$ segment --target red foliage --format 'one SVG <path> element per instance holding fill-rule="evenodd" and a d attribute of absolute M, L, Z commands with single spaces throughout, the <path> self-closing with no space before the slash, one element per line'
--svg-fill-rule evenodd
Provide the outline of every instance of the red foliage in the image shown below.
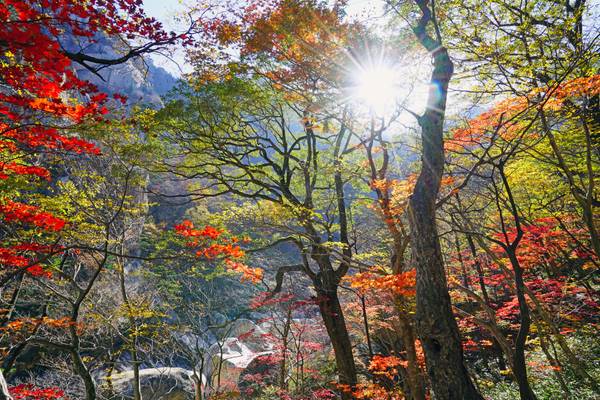
<path fill-rule="evenodd" d="M 0 204 L 0 214 L 3 214 L 4 220 L 7 222 L 17 222 L 30 224 L 49 231 L 60 231 L 65 226 L 66 222 L 65 220 L 54 216 L 50 213 L 41 211 L 38 207 L 33 206 L 8 200 L 5 200 L 4 204 Z"/>
<path fill-rule="evenodd" d="M 32 165 L 30 161 L 40 152 L 61 151 L 76 153 L 99 154 L 99 149 L 92 143 L 64 133 L 68 129 L 76 128 L 81 122 L 101 120 L 106 113 L 107 94 L 98 93 L 95 86 L 78 78 L 73 67 L 73 62 L 63 45 L 65 38 L 92 44 L 97 34 L 119 34 L 129 39 L 140 38 L 153 42 L 185 39 L 172 33 L 166 33 L 159 22 L 145 16 L 139 0 L 93 0 L 82 2 L 58 0 L 5 0 L 0 3 L 0 24 L 4 27 L 0 31 L 0 78 L 3 87 L 0 93 L 0 180 L 8 180 L 13 176 L 28 176 L 51 180 L 50 171 L 42 166 Z M 0 199 L 0 213 L 4 222 L 28 224 L 43 230 L 57 232 L 65 226 L 66 221 L 31 205 L 6 199 Z M 24 249 L 14 249 L 5 245 L 0 251 L 0 257 L 4 265 L 24 267 L 32 263 L 19 253 Z M 33 265 L 26 270 L 35 275 L 46 275 L 41 266 Z M 125 100 L 120 96 L 115 96 L 115 100 Z"/>
<path fill-rule="evenodd" d="M 270 292 L 261 292 L 251 300 L 250 305 L 251 308 L 254 309 L 286 303 L 293 299 L 293 295 L 288 293 L 284 294 L 278 294 L 274 295 Z"/>
<path fill-rule="evenodd" d="M 332 400 L 336 398 L 337 397 L 335 393 L 329 389 L 323 388 L 315 390 L 312 394 L 312 398 L 316 400 Z"/>
<path fill-rule="evenodd" d="M 517 258 L 526 271 L 524 278 L 525 284 L 548 313 L 554 316 L 554 322 L 562 332 L 567 333 L 584 327 L 598 326 L 600 306 L 594 296 L 583 287 L 571 282 L 568 269 L 578 264 L 584 268 L 589 263 L 598 261 L 590 252 L 582 249 L 578 240 L 585 241 L 585 231 L 572 228 L 568 233 L 554 219 L 537 219 L 531 224 L 523 226 L 524 235 L 517 249 Z M 497 320 L 505 333 L 514 335 L 519 328 L 519 304 L 510 283 L 514 279 L 510 274 L 497 267 L 490 259 L 481 256 L 478 260 L 484 272 L 483 281 L 490 298 L 490 307 L 495 310 Z M 478 351 L 491 347 L 492 343 L 484 327 L 478 326 L 473 318 L 461 317 L 458 323 L 466 337 L 463 346 L 466 351 Z M 468 280 L 473 287 L 479 287 L 479 277 L 471 276 Z M 501 258 L 505 257 L 504 251 L 499 245 L 492 249 Z M 516 231 L 512 228 L 508 233 L 508 243 L 514 239 Z M 475 263 L 464 253 L 463 261 L 467 266 Z M 497 235 L 497 239 L 507 241 L 503 235 Z M 527 296 L 532 308 L 532 300 Z"/>
<path fill-rule="evenodd" d="M 596 258 L 591 253 L 583 251 L 576 239 L 585 242 L 585 231 L 581 229 L 574 229 L 570 232 L 566 232 L 559 224 L 557 220 L 553 218 L 538 218 L 532 224 L 522 225 L 523 236 L 519 244 L 517 251 L 517 257 L 522 267 L 526 269 L 543 266 L 555 269 L 566 262 L 572 254 L 586 262 Z M 513 242 L 517 235 L 517 230 L 514 228 L 507 230 L 507 237 L 500 233 L 496 234 L 496 238 L 501 241 L 508 243 Z M 503 251 L 499 245 L 492 249 L 502 257 Z"/>
<path fill-rule="evenodd" d="M 174 230 L 179 234 L 186 237 L 203 237 L 211 239 L 216 239 L 220 236 L 222 232 L 213 227 L 209 226 L 205 226 L 202 230 L 194 229 L 194 226 L 192 222 L 188 220 L 184 220 L 181 224 L 175 225 Z"/>
<path fill-rule="evenodd" d="M 25 271 L 32 276 L 43 277 L 49 278 L 52 274 L 48 271 L 44 270 L 42 266 L 37 263 L 36 258 L 32 255 L 45 254 L 49 254 L 54 252 L 58 253 L 62 251 L 62 247 L 51 245 L 43 245 L 35 243 L 21 243 L 8 248 L 0 247 L 0 264 L 9 268 L 22 268 L 26 267 Z"/>
<path fill-rule="evenodd" d="M 32 385 L 28 384 L 21 384 L 10 388 L 9 391 L 14 400 L 41 400 L 62 399 L 66 398 L 63 390 L 54 387 L 46 388 L 38 388 Z"/>
<path fill-rule="evenodd" d="M 93 0 L 82 2 L 58 0 L 5 0 L 0 5 L 0 23 L 4 27 L 0 32 L 0 75 L 4 88 L 0 94 L 0 150 L 16 153 L 21 147 L 36 151 L 43 149 L 63 150 L 78 153 L 99 153 L 98 147 L 89 142 L 62 134 L 56 127 L 73 127 L 85 120 L 99 120 L 106 111 L 107 94 L 98 92 L 95 86 L 78 78 L 75 73 L 71 57 L 78 56 L 67 53 L 62 44 L 65 37 L 93 44 L 97 34 L 115 35 L 119 34 L 129 39 L 140 38 L 150 42 L 167 43 L 177 40 L 188 43 L 188 39 L 181 35 L 165 32 L 160 22 L 146 16 L 139 0 Z M 6 179 L 8 173 L 35 175 L 49 179 L 48 171 L 40 168 L 14 164 L 2 163 L 0 178 Z M 115 100 L 124 101 L 124 97 L 116 95 Z"/>
<path fill-rule="evenodd" d="M 185 246 L 196 248 L 196 256 L 211 260 L 218 258 L 223 258 L 226 266 L 233 272 L 241 273 L 242 281 L 247 280 L 253 283 L 257 283 L 261 281 L 263 277 L 263 270 L 260 268 L 252 268 L 242 263 L 234 260 L 242 258 L 245 255 L 240 246 L 236 244 L 239 240 L 236 236 L 228 239 L 223 236 L 224 232 L 210 226 L 206 226 L 201 229 L 196 229 L 191 221 L 186 220 L 174 227 L 176 234 L 188 239 Z M 216 240 L 221 242 L 215 243 Z"/>
<path fill-rule="evenodd" d="M 0 163 L 0 179 L 8 179 L 9 175 L 3 171 L 14 173 L 13 174 L 17 175 L 24 175 L 37 176 L 46 180 L 50 180 L 50 175 L 49 171 L 45 168 L 36 166 L 30 166 L 18 164 L 13 162 L 7 163 Z"/>

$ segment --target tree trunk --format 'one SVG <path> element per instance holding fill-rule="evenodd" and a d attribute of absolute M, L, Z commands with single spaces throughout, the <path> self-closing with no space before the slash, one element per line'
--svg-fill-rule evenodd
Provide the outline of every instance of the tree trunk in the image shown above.
<path fill-rule="evenodd" d="M 283 390 L 287 391 L 288 387 L 286 377 L 287 379 L 287 356 L 289 344 L 289 336 L 291 328 L 292 318 L 292 307 L 288 307 L 287 313 L 284 327 L 282 335 L 282 355 L 280 363 L 279 383 L 279 387 Z"/>
<path fill-rule="evenodd" d="M 332 287 L 318 287 L 317 292 L 320 312 L 334 351 L 340 384 L 354 386 L 357 382 L 357 376 L 353 353 L 350 339 L 339 300 L 337 290 L 337 284 Z M 342 393 L 342 399 L 351 399 L 352 397 L 347 393 Z"/>
<path fill-rule="evenodd" d="M 76 372 L 84 382 L 85 392 L 85 396 L 86 400 L 96 400 L 97 397 L 96 392 L 96 386 L 94 381 L 77 350 L 71 351 L 71 356 L 73 363 L 74 368 Z"/>
<path fill-rule="evenodd" d="M 491 307 L 491 301 L 490 301 L 485 282 L 483 269 L 480 262 L 478 258 L 477 251 L 472 237 L 469 233 L 466 236 L 469 247 L 471 253 L 478 276 L 478 281 L 480 290 L 484 301 L 486 306 Z M 492 334 L 492 351 L 496 354 L 498 366 L 499 370 L 507 370 L 502 348 L 499 343 L 497 338 Z M 457 194 L 457 201 L 459 198 Z"/>
<path fill-rule="evenodd" d="M 202 391 L 202 377 L 197 375 L 195 369 L 194 370 L 194 374 L 192 375 L 192 379 L 194 382 L 194 400 L 203 400 Z"/>
<path fill-rule="evenodd" d="M 0 370 L 0 400 L 12 400 L 12 398 L 9 393 L 7 384 L 1 369 Z"/>
<path fill-rule="evenodd" d="M 525 344 L 528 336 L 531 323 L 529 308 L 526 302 L 524 290 L 523 271 L 519 264 L 516 254 L 512 251 L 508 254 L 512 265 L 515 279 L 515 289 L 519 305 L 520 321 L 520 327 L 515 341 L 515 345 L 513 367 L 513 374 L 518 384 L 521 400 L 538 400 L 529 384 L 525 360 Z"/>
<path fill-rule="evenodd" d="M 131 345 L 132 366 L 134 378 L 133 381 L 133 400 L 142 400 L 140 373 L 140 363 L 137 348 L 137 336 L 136 321 L 133 312 L 133 308 L 128 295 L 125 280 L 125 264 L 123 260 L 120 260 L 118 267 L 119 268 L 120 286 L 122 299 L 127 309 L 129 322 L 133 331 L 132 336 L 128 340 Z"/>
<path fill-rule="evenodd" d="M 453 316 L 435 223 L 433 200 L 427 208 L 427 196 L 423 190 L 415 192 L 411 200 L 411 210 L 410 214 L 413 255 L 416 263 L 417 273 L 417 295 L 416 330 L 421 340 L 426 357 L 427 369 L 437 400 L 482 399 L 475 388 L 464 365 L 462 348 L 457 324 Z"/>
<path fill-rule="evenodd" d="M 405 351 L 408 364 L 406 370 L 408 385 L 411 393 L 405 393 L 406 399 L 417 400 L 426 400 L 425 383 L 420 369 L 416 351 L 414 330 L 411 324 L 410 318 L 406 315 L 405 307 L 403 306 L 404 300 L 401 296 L 395 296 L 395 300 L 398 319 L 398 323 L 397 332 L 402 342 L 403 351 Z"/>
<path fill-rule="evenodd" d="M 412 196 L 409 201 L 409 220 L 411 231 L 412 256 L 417 270 L 417 293 L 416 326 L 426 357 L 427 369 L 436 399 L 441 400 L 461 400 L 472 399 L 483 400 L 473 384 L 464 363 L 462 347 L 458 328 L 452 312 L 436 223 L 436 201 L 444 166 L 443 127 L 449 81 L 453 73 L 453 65 L 446 50 L 442 45 L 440 36 L 434 39 L 427 33 L 427 25 L 431 22 L 436 23 L 426 0 L 414 0 L 421 10 L 422 16 L 414 31 L 419 41 L 432 55 L 434 66 L 430 82 L 430 89 L 426 112 L 417 119 L 421 128 L 422 146 L 422 167 Z"/>
<path fill-rule="evenodd" d="M 562 367 L 556 358 L 551 355 L 544 337 L 544 333 L 539 335 L 540 343 L 540 347 L 542 350 L 553 369 L 553 373 L 560 385 L 563 392 L 563 399 L 567 400 L 571 398 L 572 395 L 562 375 L 561 371 Z"/>
<path fill-rule="evenodd" d="M 133 383 L 133 396 L 134 400 L 142 400 L 141 388 L 140 369 L 140 363 L 136 346 L 137 339 L 134 339 L 132 351 L 132 364 L 134 376 Z"/>

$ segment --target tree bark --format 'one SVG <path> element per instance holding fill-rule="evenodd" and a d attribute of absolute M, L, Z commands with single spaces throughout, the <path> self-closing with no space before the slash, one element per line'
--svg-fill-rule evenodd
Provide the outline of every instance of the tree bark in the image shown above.
<path fill-rule="evenodd" d="M 86 400 L 96 400 L 97 396 L 96 391 L 96 385 L 88 369 L 85 365 L 78 350 L 73 349 L 71 352 L 71 356 L 74 368 L 76 372 L 80 377 L 83 381 L 85 389 L 85 396 Z M 77 338 L 77 344 L 76 349 L 80 348 L 78 347 L 79 342 Z"/>
<path fill-rule="evenodd" d="M 406 368 L 406 374 L 410 393 L 405 393 L 406 399 L 417 400 L 426 400 L 425 384 L 418 360 L 415 343 L 415 336 L 413 327 L 410 319 L 406 314 L 404 303 L 404 299 L 400 296 L 395 296 L 394 300 L 396 306 L 398 321 L 397 332 L 402 342 L 403 351 L 405 352 L 408 364 Z"/>
<path fill-rule="evenodd" d="M 1 369 L 0 370 L 0 400 L 12 400 L 12 398 L 9 393 L 7 384 Z"/>
<path fill-rule="evenodd" d="M 339 384 L 353 386 L 357 384 L 357 375 L 351 343 L 345 320 L 338 296 L 338 283 L 333 270 L 320 273 L 321 281 L 317 283 L 316 288 L 320 312 L 334 351 L 339 378 Z M 342 392 L 342 400 L 350 399 L 353 397 L 348 393 Z M 331 275 L 328 277 L 323 275 Z"/>
<path fill-rule="evenodd" d="M 521 400 L 538 400 L 529 384 L 525 360 L 525 344 L 530 330 L 531 320 L 529 309 L 526 300 L 524 290 L 525 285 L 523 279 L 523 271 L 513 251 L 508 254 L 512 265 L 515 278 L 515 289 L 519 305 L 520 321 L 520 327 L 515 342 L 513 369 L 513 374 L 518 384 Z"/>
<path fill-rule="evenodd" d="M 423 15 L 414 31 L 420 43 L 431 53 L 434 67 L 430 81 L 430 89 L 426 112 L 417 119 L 421 128 L 422 146 L 422 167 L 412 196 L 409 201 L 409 220 L 411 231 L 412 256 L 417 270 L 417 293 L 416 326 L 426 357 L 427 369 L 436 399 L 443 400 L 473 399 L 482 400 L 473 383 L 464 364 L 462 347 L 458 328 L 452 311 L 439 240 L 436 222 L 436 201 L 444 166 L 443 127 L 448 89 L 448 85 L 453 73 L 453 64 L 438 34 L 437 40 L 428 35 L 426 28 L 428 24 L 435 21 L 427 0 L 415 0 Z"/>

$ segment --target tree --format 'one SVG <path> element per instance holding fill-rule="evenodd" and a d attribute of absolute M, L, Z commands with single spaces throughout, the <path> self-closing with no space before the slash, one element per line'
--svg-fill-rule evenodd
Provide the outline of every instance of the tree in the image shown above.
<path fill-rule="evenodd" d="M 427 368 L 434 393 L 441 399 L 477 399 L 481 398 L 474 386 L 464 363 L 459 331 L 453 316 L 437 229 L 436 218 L 436 203 L 444 167 L 444 153 L 443 140 L 444 120 L 449 83 L 455 68 L 443 43 L 435 11 L 427 1 L 415 1 L 421 14 L 418 24 L 413 29 L 416 39 L 432 55 L 433 67 L 430 84 L 430 90 L 425 113 L 417 118 L 421 130 L 422 160 L 421 170 L 409 201 L 409 216 L 412 253 L 417 272 L 417 305 L 416 328 L 426 356 Z M 436 33 L 432 37 L 427 29 L 432 29 Z"/>
<path fill-rule="evenodd" d="M 52 196 L 35 195 L 51 191 L 52 164 L 66 153 L 100 155 L 99 147 L 90 142 L 79 138 L 76 132 L 91 124 L 102 121 L 107 112 L 109 103 L 106 94 L 98 93 L 94 85 L 78 78 L 72 68 L 75 61 L 98 75 L 100 70 L 161 49 L 170 44 L 188 42 L 187 36 L 165 32 L 157 21 L 146 16 L 137 2 L 131 1 L 114 2 L 102 0 L 84 3 L 55 1 L 8 1 L 0 5 L 0 19 L 5 27 L 0 34 L 0 80 L 2 87 L 0 110 L 1 154 L 0 166 L 3 194 L 0 203 L 2 218 L 2 275 L 0 285 L 3 291 L 13 284 L 12 306 L 17 304 L 25 276 L 50 278 L 52 274 L 48 269 L 58 262 L 61 267 L 72 254 L 64 245 L 62 235 L 68 222 L 64 218 L 46 211 L 34 202 L 49 204 L 53 202 Z M 143 39 L 145 44 L 132 47 L 126 54 L 111 59 L 95 57 L 86 53 L 86 48 L 102 35 L 124 35 L 123 44 L 128 39 Z M 77 328 L 73 325 L 68 328 L 73 343 L 61 348 L 70 350 L 76 368 L 86 383 L 88 399 L 94 396 L 93 382 L 79 356 Z M 78 287 L 80 296 L 73 303 L 72 320 L 77 322 L 80 306 L 96 280 L 91 279 L 85 288 Z M 4 316 L 2 322 L 5 326 L 13 321 L 14 311 Z M 125 98 L 116 93 L 115 100 L 125 102 Z M 31 178 L 35 185 L 26 185 L 26 178 Z M 59 214 L 69 214 L 64 210 L 58 210 Z M 9 397 L 4 390 L 1 397 Z M 96 272 L 101 272 L 103 261 Z M 23 342 L 17 349 L 25 347 Z M 25 394 L 29 388 L 22 388 Z"/>
<path fill-rule="evenodd" d="M 351 257 L 347 216 L 344 211 L 348 197 L 344 191 L 344 180 L 341 176 L 342 171 L 334 172 L 333 179 L 329 179 L 326 171 L 334 170 L 332 163 L 344 150 L 340 137 L 345 131 L 319 134 L 309 117 L 254 82 L 244 82 L 236 78 L 225 82 L 204 86 L 201 92 L 188 91 L 186 100 L 173 102 L 161 116 L 165 140 L 187 155 L 185 162 L 167 166 L 182 177 L 200 179 L 207 182 L 191 193 L 191 197 L 204 198 L 230 193 L 238 197 L 259 200 L 266 211 L 272 209 L 287 221 L 286 236 L 275 242 L 289 241 L 297 247 L 301 263 L 278 268 L 276 292 L 281 289 L 281 279 L 286 272 L 299 271 L 309 277 L 316 291 L 321 314 L 334 348 L 341 383 L 352 384 L 357 380 L 350 341 L 338 297 L 338 284 L 350 267 Z M 338 144 L 332 155 L 325 155 L 323 145 L 331 144 L 335 139 Z M 310 258 L 317 265 L 316 272 L 310 264 Z M 333 197 L 328 193 L 329 189 L 338 194 Z M 202 160 L 202 168 L 198 167 L 198 160 Z"/>

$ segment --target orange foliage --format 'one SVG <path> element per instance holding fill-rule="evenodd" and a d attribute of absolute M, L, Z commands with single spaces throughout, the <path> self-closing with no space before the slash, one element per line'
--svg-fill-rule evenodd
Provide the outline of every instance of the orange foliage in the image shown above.
<path fill-rule="evenodd" d="M 555 87 L 538 88 L 523 96 L 502 100 L 489 110 L 468 121 L 465 127 L 457 128 L 452 131 L 452 137 L 446 141 L 445 146 L 447 150 L 457 150 L 461 148 L 476 145 L 485 140 L 493 131 L 497 130 L 499 136 L 506 140 L 514 138 L 528 122 L 526 120 L 527 111 L 542 108 L 547 111 L 558 111 L 565 106 L 566 100 L 594 96 L 600 94 L 600 74 L 588 77 L 582 77 L 561 83 Z"/>
<path fill-rule="evenodd" d="M 233 260 L 226 260 L 226 263 L 230 269 L 234 271 L 242 274 L 242 281 L 248 280 L 252 283 L 258 283 L 262 281 L 263 277 L 263 270 L 260 268 L 252 268 L 242 263 L 231 261 Z"/>
<path fill-rule="evenodd" d="M 386 378 L 393 379 L 398 373 L 398 367 L 406 368 L 408 365 L 408 361 L 403 360 L 393 355 L 389 356 L 375 355 L 371 360 L 368 368 L 373 374 L 388 377 Z"/>
<path fill-rule="evenodd" d="M 356 274 L 346 278 L 349 282 L 351 287 L 356 289 L 363 293 L 372 290 L 388 290 L 398 295 L 407 296 L 415 296 L 416 274 L 416 269 L 398 274 L 382 275 L 377 275 L 373 273 L 365 272 Z"/>
<path fill-rule="evenodd" d="M 0 328 L 0 330 L 10 332 L 13 334 L 19 332 L 30 332 L 34 330 L 36 326 L 42 325 L 54 329 L 65 329 L 74 326 L 81 328 L 81 324 L 74 322 L 71 318 L 67 317 L 57 319 L 46 317 L 41 318 L 22 318 L 13 320 L 9 322 L 4 326 Z"/>
<path fill-rule="evenodd" d="M 339 389 L 347 393 L 351 393 L 355 399 L 366 400 L 404 400 L 405 398 L 402 393 L 395 391 L 389 391 L 385 388 L 375 383 L 360 383 L 353 387 L 346 385 L 336 385 Z"/>
<path fill-rule="evenodd" d="M 188 220 L 184 220 L 182 223 L 174 226 L 175 231 L 179 234 L 185 237 L 203 237 L 211 239 L 216 239 L 220 236 L 222 232 L 211 226 L 205 226 L 202 230 L 195 229 L 193 223 Z"/>
<path fill-rule="evenodd" d="M 202 81 L 227 80 L 241 71 L 253 70 L 273 83 L 275 88 L 280 89 L 289 84 L 298 85 L 306 89 L 313 89 L 315 85 L 323 84 L 328 79 L 316 79 L 317 76 L 331 78 L 340 73 L 333 62 L 345 56 L 345 50 L 348 45 L 347 40 L 358 27 L 345 22 L 339 4 L 331 7 L 320 1 L 278 0 L 249 0 L 242 2 L 235 0 L 214 1 L 223 12 L 216 18 L 212 17 L 202 23 L 205 47 L 191 53 L 192 60 L 197 64 L 202 64 L 200 76 Z M 222 59 L 215 63 L 213 48 L 226 46 L 233 49 L 240 55 L 239 60 L 227 55 L 221 55 Z M 275 60 L 267 66 L 259 61 L 265 58 Z"/>

